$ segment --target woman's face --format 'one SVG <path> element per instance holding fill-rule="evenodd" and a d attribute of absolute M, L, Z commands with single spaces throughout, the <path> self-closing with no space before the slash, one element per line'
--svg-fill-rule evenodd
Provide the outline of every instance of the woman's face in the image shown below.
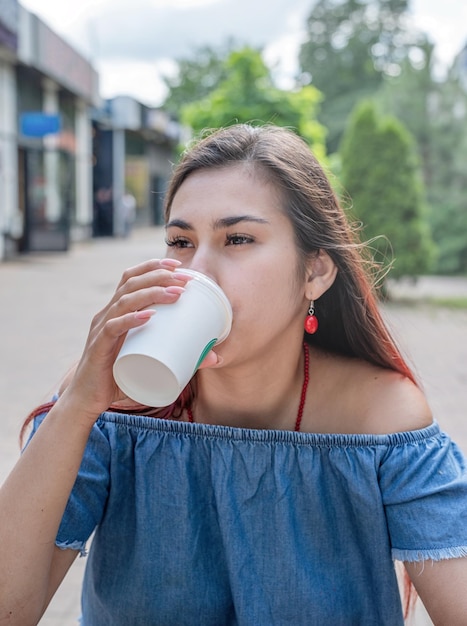
<path fill-rule="evenodd" d="M 182 184 L 174 198 L 167 227 L 167 256 L 181 261 L 184 267 L 199 271 L 209 276 L 221 286 L 231 303 L 233 311 L 232 331 L 227 340 L 216 349 L 225 362 L 254 354 L 277 341 L 279 346 L 303 338 L 303 325 L 308 303 L 305 296 L 305 277 L 299 278 L 298 257 L 292 225 L 282 209 L 280 196 L 272 185 L 245 165 L 237 164 L 217 169 L 201 170 L 190 175 Z"/>

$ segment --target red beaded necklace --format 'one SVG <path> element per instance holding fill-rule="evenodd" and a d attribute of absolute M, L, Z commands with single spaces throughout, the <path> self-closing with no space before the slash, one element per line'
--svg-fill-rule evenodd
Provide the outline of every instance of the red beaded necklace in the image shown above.
<path fill-rule="evenodd" d="M 299 432 L 300 430 L 303 413 L 306 397 L 307 389 L 309 381 L 309 353 L 308 348 L 306 343 L 303 344 L 304 358 L 304 374 L 299 406 L 295 423 L 294 431 Z M 193 413 L 191 407 L 187 408 L 188 419 L 191 424 L 195 422 Z"/>

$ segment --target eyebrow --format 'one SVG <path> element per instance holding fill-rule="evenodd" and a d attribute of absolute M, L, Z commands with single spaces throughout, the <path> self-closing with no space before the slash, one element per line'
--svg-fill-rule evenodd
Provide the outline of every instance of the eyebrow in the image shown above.
<path fill-rule="evenodd" d="M 269 224 L 268 220 L 250 215 L 241 215 L 235 216 L 221 218 L 215 221 L 213 225 L 214 229 L 217 230 L 230 227 L 242 222 L 251 222 L 263 224 Z M 174 219 L 167 223 L 166 228 L 177 227 L 183 230 L 194 230 L 193 224 L 180 219 Z"/>

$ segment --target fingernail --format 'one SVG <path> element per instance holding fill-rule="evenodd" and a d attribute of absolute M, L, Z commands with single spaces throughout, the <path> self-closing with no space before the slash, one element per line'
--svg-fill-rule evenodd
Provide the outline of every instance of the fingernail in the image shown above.
<path fill-rule="evenodd" d="M 156 309 L 143 309 L 145 310 L 138 311 L 134 313 L 135 318 L 139 320 L 145 320 L 150 318 L 156 313 Z"/>
<path fill-rule="evenodd" d="M 193 279 L 193 276 L 188 274 L 183 273 L 183 271 L 176 271 L 174 274 L 174 278 L 177 279 L 188 281 Z"/>
<path fill-rule="evenodd" d="M 182 264 L 181 261 L 174 259 L 169 258 L 165 258 L 160 261 L 160 265 L 170 268 L 173 268 L 178 267 Z"/>
<path fill-rule="evenodd" d="M 186 290 L 182 287 L 174 286 L 169 286 L 164 289 L 164 291 L 167 293 L 173 295 L 180 295 Z"/>

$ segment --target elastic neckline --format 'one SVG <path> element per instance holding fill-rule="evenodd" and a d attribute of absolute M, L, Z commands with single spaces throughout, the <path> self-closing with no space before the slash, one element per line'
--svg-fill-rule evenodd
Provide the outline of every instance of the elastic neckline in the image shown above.
<path fill-rule="evenodd" d="M 106 412 L 99 417 L 98 424 L 112 423 L 119 427 L 124 427 L 152 431 L 179 436 L 184 435 L 193 437 L 264 443 L 285 443 L 321 447 L 362 447 L 377 446 L 392 447 L 414 443 L 418 443 L 433 437 L 439 436 L 441 432 L 439 425 L 436 421 L 432 424 L 422 429 L 381 435 L 371 434 L 312 433 L 281 430 L 251 429 L 172 420 L 127 414 Z"/>

